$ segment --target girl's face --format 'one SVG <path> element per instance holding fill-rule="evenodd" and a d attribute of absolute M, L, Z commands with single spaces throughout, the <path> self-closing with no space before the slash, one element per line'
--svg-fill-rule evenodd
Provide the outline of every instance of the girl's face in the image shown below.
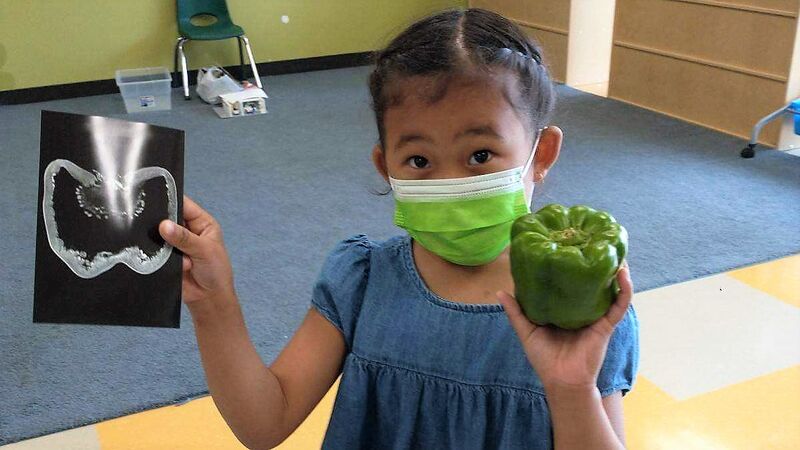
<path fill-rule="evenodd" d="M 444 96 L 433 104 L 415 92 L 431 88 L 430 80 L 412 78 L 405 81 L 401 87 L 405 96 L 401 104 L 389 107 L 384 113 L 385 149 L 376 146 L 373 152 L 373 163 L 386 180 L 388 176 L 398 179 L 436 179 L 465 177 L 496 172 L 524 165 L 530 155 L 535 138 L 535 132 L 527 130 L 518 114 L 505 97 L 502 83 L 485 80 L 468 82 L 464 81 L 449 85 Z M 539 181 L 556 159 L 561 141 L 561 132 L 555 127 L 548 127 L 541 137 L 533 167 L 524 177 L 527 195 L 530 199 L 534 178 Z"/>

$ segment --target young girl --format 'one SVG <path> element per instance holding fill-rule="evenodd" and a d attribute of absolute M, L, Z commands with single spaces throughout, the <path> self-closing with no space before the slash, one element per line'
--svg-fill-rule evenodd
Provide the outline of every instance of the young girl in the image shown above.
<path fill-rule="evenodd" d="M 638 323 L 631 303 L 632 287 L 626 264 L 619 272 L 620 294 L 608 314 L 590 326 L 574 331 L 535 326 L 525 318 L 516 302 L 509 260 L 509 228 L 514 219 L 529 211 L 534 184 L 542 181 L 559 154 L 563 133 L 549 123 L 555 92 L 538 46 L 506 18 L 481 9 L 445 11 L 413 24 L 379 53 L 369 82 L 380 138 L 371 155 L 377 170 L 391 186 L 397 206 L 393 222 L 409 232 L 378 243 L 361 234 L 342 240 L 328 255 L 313 291 L 311 307 L 294 336 L 270 366 L 264 365 L 248 336 L 234 290 L 232 271 L 216 220 L 187 197 L 184 201 L 185 228 L 166 220 L 159 226 L 163 239 L 184 252 L 183 298 L 191 312 L 209 388 L 217 407 L 239 440 L 250 448 L 270 448 L 280 443 L 302 422 L 341 373 L 342 377 L 323 447 L 339 449 L 623 448 L 624 440 L 621 396 L 632 387 L 638 364 Z"/>

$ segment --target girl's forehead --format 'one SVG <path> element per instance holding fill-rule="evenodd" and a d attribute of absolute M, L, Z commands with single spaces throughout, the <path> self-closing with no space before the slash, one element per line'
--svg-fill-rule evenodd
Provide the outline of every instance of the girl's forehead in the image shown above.
<path fill-rule="evenodd" d="M 487 97 L 494 98 L 499 94 L 503 97 L 509 97 L 512 91 L 516 86 L 516 78 L 512 76 L 506 71 L 492 73 L 474 72 L 455 74 L 415 75 L 401 78 L 390 83 L 387 89 L 388 107 L 412 106 L 416 108 L 435 105 L 443 100 L 460 102 L 485 98 Z"/>
<path fill-rule="evenodd" d="M 414 76 L 395 81 L 384 117 L 384 124 L 387 134 L 393 134 L 404 128 L 420 126 L 430 127 L 438 123 L 472 122 L 477 121 L 497 123 L 501 126 L 522 126 L 523 122 L 512 103 L 514 80 L 497 76 L 480 76 L 451 78 L 428 76 Z"/>

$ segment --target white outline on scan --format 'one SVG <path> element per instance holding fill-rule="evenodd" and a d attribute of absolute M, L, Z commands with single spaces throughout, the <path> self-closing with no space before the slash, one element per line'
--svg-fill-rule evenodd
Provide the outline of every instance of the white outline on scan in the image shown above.
<path fill-rule="evenodd" d="M 53 194 L 56 188 L 48 189 L 48 183 L 52 183 L 54 177 L 62 168 L 66 169 L 75 180 L 86 186 L 96 180 L 95 175 L 83 169 L 66 159 L 55 159 L 49 163 L 45 170 L 43 180 L 44 184 L 44 193 L 42 203 L 46 233 L 49 245 L 53 252 L 78 276 L 85 279 L 93 278 L 105 272 L 121 262 L 137 273 L 148 275 L 158 270 L 165 264 L 172 252 L 172 246 L 166 242 L 151 259 L 152 263 L 145 266 L 136 256 L 143 252 L 137 245 L 125 248 L 109 256 L 103 256 L 101 251 L 93 257 L 92 262 L 94 267 L 90 270 L 85 269 L 76 259 L 63 254 L 55 248 L 59 246 L 66 251 L 70 250 L 59 236 L 57 224 L 55 220 L 55 210 L 53 206 Z M 169 219 L 177 223 L 177 192 L 174 179 L 169 171 L 161 167 L 152 166 L 142 168 L 124 175 L 123 179 L 127 186 L 135 185 L 156 177 L 162 177 L 167 181 L 168 211 Z"/>

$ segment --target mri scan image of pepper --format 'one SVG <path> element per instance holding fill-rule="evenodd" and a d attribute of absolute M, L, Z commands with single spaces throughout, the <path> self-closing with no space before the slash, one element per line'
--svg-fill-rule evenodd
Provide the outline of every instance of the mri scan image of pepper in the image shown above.
<path fill-rule="evenodd" d="M 101 117 L 91 116 L 86 118 L 85 129 L 89 137 L 89 154 L 94 155 L 91 168 L 85 168 L 66 158 L 53 159 L 46 167 L 42 179 L 43 187 L 42 210 L 47 240 L 51 249 L 76 276 L 86 279 L 94 278 L 118 264 L 123 264 L 137 273 L 147 275 L 160 269 L 172 254 L 172 247 L 161 239 L 157 231 L 157 223 L 165 217 L 176 222 L 178 205 L 175 179 L 167 169 L 157 166 L 139 167 L 146 147 L 154 144 L 148 125 L 143 123 L 125 123 L 123 127 Z"/>
<path fill-rule="evenodd" d="M 177 221 L 177 198 L 175 182 L 169 171 L 160 167 L 145 167 L 129 173 L 106 175 L 96 170 L 90 172 L 65 159 L 56 159 L 48 164 L 44 178 L 44 196 L 42 205 L 48 242 L 54 253 L 80 278 L 94 278 L 120 262 L 139 274 L 150 274 L 159 269 L 168 259 L 173 247 L 162 240 L 160 246 L 155 248 L 146 230 L 137 226 L 148 209 L 158 209 L 160 204 L 166 203 L 168 218 Z M 69 216 L 70 226 L 59 226 L 60 222 L 65 222 Z M 159 197 L 166 198 L 166 202 L 155 202 Z M 153 198 L 153 206 L 149 207 L 148 198 Z M 102 236 L 103 245 L 99 245 L 98 236 Z"/>

